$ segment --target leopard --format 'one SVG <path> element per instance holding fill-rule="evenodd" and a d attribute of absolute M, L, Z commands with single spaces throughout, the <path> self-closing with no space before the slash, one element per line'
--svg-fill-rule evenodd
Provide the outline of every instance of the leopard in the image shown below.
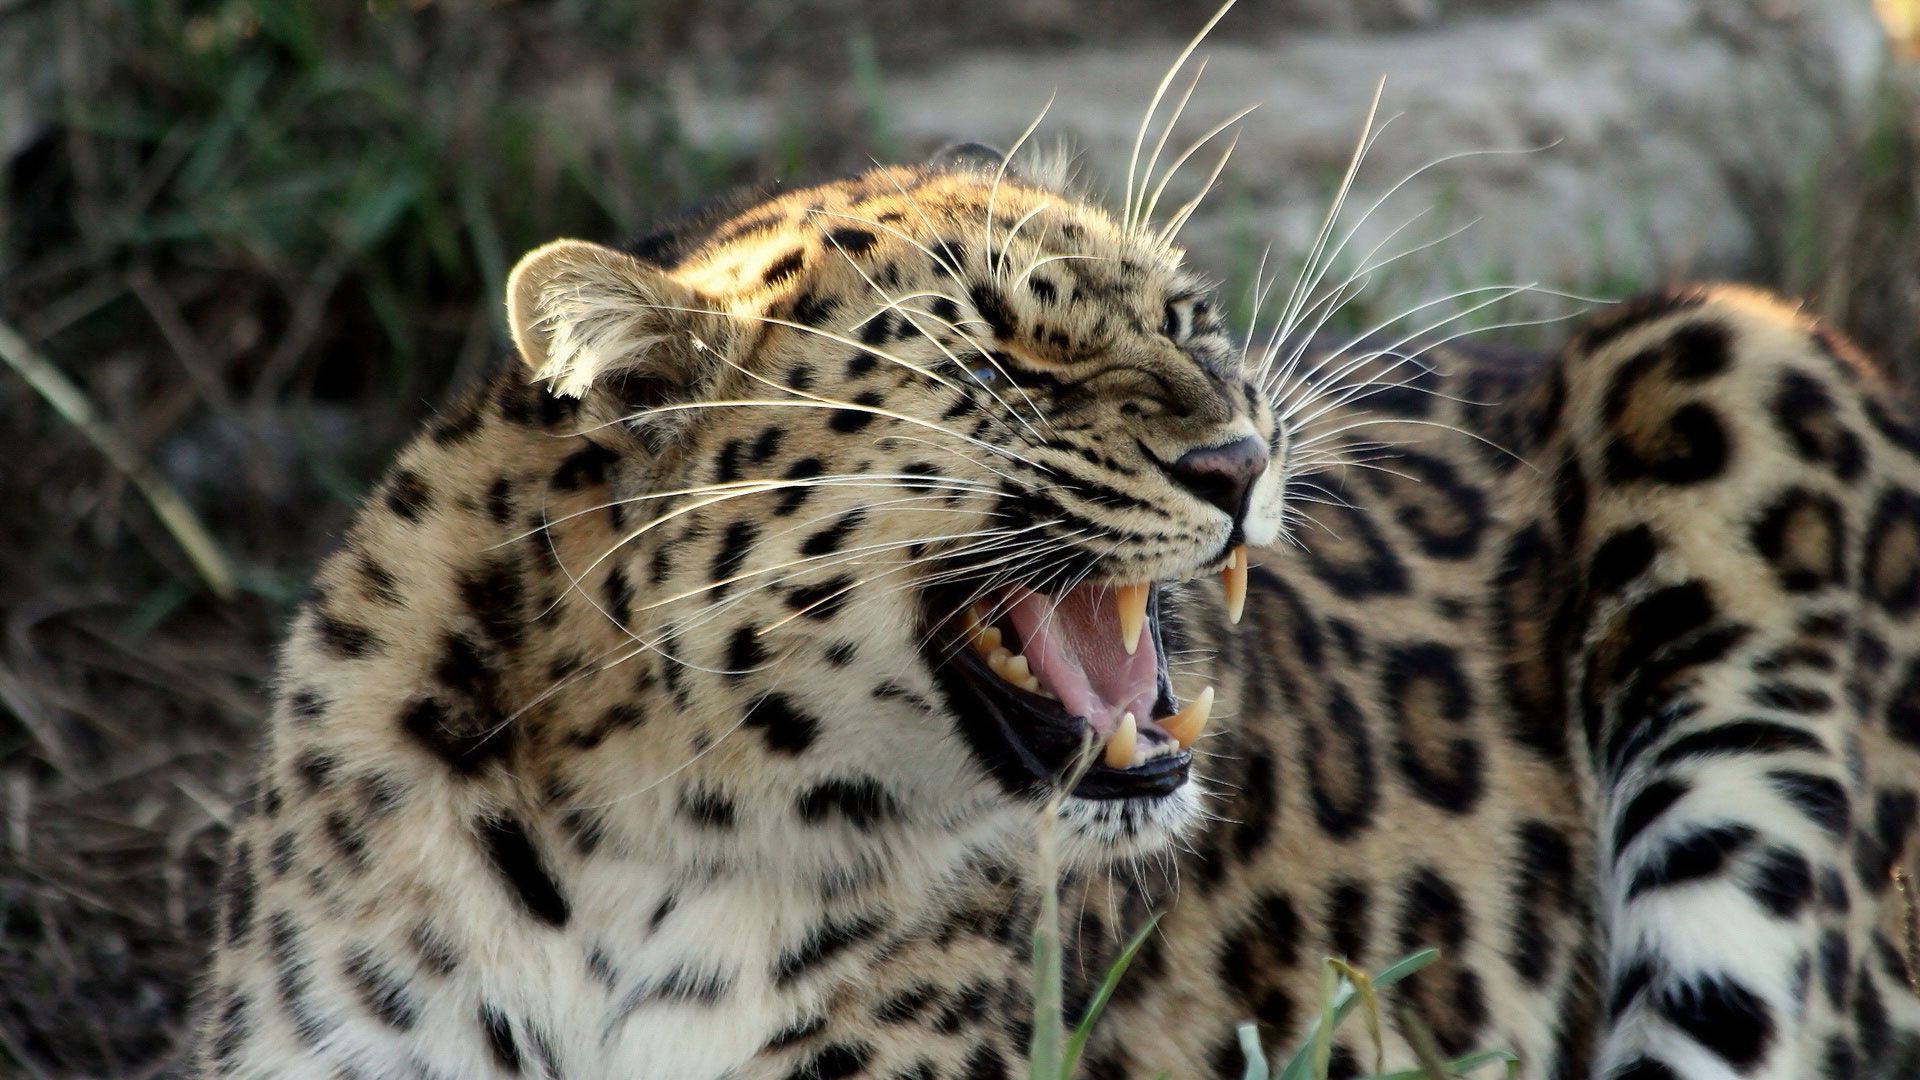
<path fill-rule="evenodd" d="M 1055 911 L 1065 1020 L 1100 1012 L 1078 1062 L 1086 1077 L 1242 1077 L 1250 1034 L 1276 1061 L 1314 1029 L 1328 957 L 1367 972 L 1429 947 L 1438 957 L 1383 996 L 1377 1034 L 1355 1021 L 1330 1033 L 1325 1074 L 1346 1078 L 1499 1048 L 1524 1076 L 1624 1080 L 1920 1076 L 1920 979 L 1911 886 L 1920 854 L 1920 419 L 1873 361 L 1794 301 L 1733 285 L 1678 285 L 1590 316 L 1555 352 L 1291 334 L 1253 348 L 1166 224 L 974 143 L 826 183 L 725 196 L 624 247 L 562 239 L 526 254 L 505 282 L 512 362 L 428 422 L 374 487 L 290 624 L 254 781 L 233 826 L 191 1068 L 206 1078 L 1013 1078 L 1053 1030 L 1034 1004 L 1034 941 Z"/>

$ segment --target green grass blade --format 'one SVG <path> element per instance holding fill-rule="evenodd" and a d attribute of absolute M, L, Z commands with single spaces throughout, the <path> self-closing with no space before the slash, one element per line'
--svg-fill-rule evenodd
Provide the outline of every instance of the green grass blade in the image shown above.
<path fill-rule="evenodd" d="M 1057 804 L 1050 804 L 1039 829 L 1036 878 L 1040 886 L 1040 908 L 1032 936 L 1032 981 L 1034 1012 L 1028 1072 L 1032 1080 L 1068 1080 L 1063 1067 L 1063 967 L 1058 895 Z"/>
<path fill-rule="evenodd" d="M 1057 903 L 1043 902 L 1042 927 L 1035 932 L 1033 946 L 1033 978 L 1036 989 L 1034 1022 L 1030 1052 L 1030 1075 L 1033 1080 L 1066 1080 L 1067 1075 L 1063 1070 L 1061 1038 L 1063 1025 L 1061 984 L 1062 964 L 1057 928 L 1048 927 L 1047 908 L 1052 908 L 1057 919 Z"/>
<path fill-rule="evenodd" d="M 1384 1043 L 1377 990 L 1369 976 L 1343 959 L 1329 958 L 1327 964 L 1342 975 L 1358 992 L 1361 1000 L 1362 1016 L 1369 1038 L 1374 1050 L 1374 1071 L 1384 1069 Z"/>
<path fill-rule="evenodd" d="M 1324 1064 L 1315 1072 L 1316 1047 L 1330 1044 L 1332 1031 L 1358 1002 L 1359 996 L 1355 988 L 1349 983 L 1341 986 L 1331 998 L 1301 1048 L 1294 1053 L 1280 1073 L 1280 1080 L 1310 1080 L 1314 1077 L 1324 1075 Z M 1436 949 L 1424 949 L 1403 958 L 1385 969 L 1372 980 L 1375 990 L 1385 989 L 1433 963 L 1440 956 Z M 1333 969 L 1324 968 L 1330 976 Z"/>
<path fill-rule="evenodd" d="M 463 177 L 457 181 L 456 198 L 462 221 L 480 267 L 492 316 L 491 324 L 500 340 L 506 339 L 505 306 L 497 300 L 505 294 L 505 282 L 509 269 L 507 250 L 494 215 L 487 203 L 485 191 L 477 180 L 471 177 Z"/>
<path fill-rule="evenodd" d="M 1241 1048 L 1246 1061 L 1242 1080 L 1269 1080 L 1269 1066 L 1264 1049 L 1260 1043 L 1257 1024 L 1250 1022 L 1240 1024 L 1237 1031 Z"/>
<path fill-rule="evenodd" d="M 1326 1080 L 1329 1074 L 1332 1034 L 1339 1022 L 1339 1017 L 1335 1015 L 1336 1001 L 1352 1000 L 1352 990 L 1345 988 L 1332 964 L 1328 963 L 1322 966 L 1318 996 L 1319 1010 L 1315 1026 L 1308 1041 L 1310 1074 L 1316 1080 Z"/>
<path fill-rule="evenodd" d="M 898 148 L 894 139 L 887 104 L 889 100 L 872 38 L 860 32 L 847 40 L 853 86 L 861 102 L 871 147 L 879 160 L 895 160 L 898 156 Z"/>
<path fill-rule="evenodd" d="M 1076 764 L 1059 782 L 1038 824 L 1033 880 L 1039 888 L 1040 909 L 1033 933 L 1033 968 L 1032 989 L 1034 1012 L 1029 1058 L 1029 1076 L 1034 1080 L 1069 1080 L 1062 1057 L 1065 1038 L 1063 1015 L 1064 980 L 1059 905 L 1059 880 L 1058 825 L 1061 806 L 1067 792 L 1072 791 L 1094 760 L 1095 747 L 1088 729 Z"/>
<path fill-rule="evenodd" d="M 1155 912 L 1134 936 L 1109 968 L 1103 982 L 1090 1002 L 1066 1049 L 1061 1074 L 1064 1078 L 1071 1076 L 1091 1035 L 1094 1024 L 1113 994 L 1124 974 L 1162 917 Z"/>

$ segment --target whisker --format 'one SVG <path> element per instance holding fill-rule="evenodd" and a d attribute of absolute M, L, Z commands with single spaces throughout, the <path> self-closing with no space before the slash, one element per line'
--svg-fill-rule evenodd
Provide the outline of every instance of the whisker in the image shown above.
<path fill-rule="evenodd" d="M 1050 111 L 1057 97 L 1057 93 L 1051 94 L 1039 113 L 1021 134 L 1010 149 L 1003 155 L 989 190 L 984 212 L 982 255 L 990 269 L 994 264 L 992 237 L 993 213 L 999 188 L 1015 156 L 1042 123 Z"/>
<path fill-rule="evenodd" d="M 1274 246 L 1270 243 L 1264 246 L 1248 291 L 1249 317 L 1249 326 L 1241 347 L 1240 366 L 1243 371 L 1247 368 L 1252 343 L 1257 337 L 1256 328 L 1270 292 L 1277 279 L 1265 279 L 1265 271 Z M 1261 355 L 1266 355 L 1264 348 Z"/>
<path fill-rule="evenodd" d="M 1565 297 L 1570 295 L 1540 288 L 1532 284 L 1516 286 L 1488 286 L 1467 290 L 1420 305 L 1414 311 L 1479 291 L 1496 291 L 1501 294 L 1487 299 L 1425 327 L 1407 334 L 1397 341 L 1359 357 L 1343 366 L 1343 372 L 1388 356 L 1399 358 L 1375 379 L 1376 384 L 1402 364 L 1413 363 L 1428 373 L 1433 369 L 1419 359 L 1426 353 L 1466 336 L 1495 330 L 1553 323 L 1576 317 L 1577 313 L 1531 320 L 1513 320 L 1486 327 L 1466 329 L 1426 344 L 1411 354 L 1401 354 L 1397 350 L 1412 340 L 1425 336 L 1446 323 L 1456 321 L 1494 304 L 1526 292 L 1537 292 Z M 1305 396 L 1292 403 L 1282 414 L 1288 418 L 1326 394 L 1332 384 L 1331 378 L 1312 385 Z M 1321 408 L 1301 423 L 1306 423 L 1343 403 L 1347 399 L 1337 397 L 1332 403 Z M 1404 314 L 1382 324 L 1378 329 L 1404 318 Z M 1371 332 L 1343 347 L 1351 348 Z"/>
<path fill-rule="evenodd" d="M 650 531 L 678 518 L 733 499 L 781 489 L 782 485 L 771 484 L 749 489 L 724 491 L 707 498 L 690 501 L 687 505 L 676 507 L 647 521 L 619 538 L 612 547 L 588 564 L 581 575 L 589 574 L 614 553 Z M 918 477 L 913 474 L 897 474 L 904 479 L 900 484 L 873 483 L 867 484 L 848 482 L 832 485 L 797 482 L 790 486 L 857 486 L 896 487 L 918 482 Z M 851 474 L 875 477 L 886 474 Z M 538 532 L 548 529 L 551 524 L 544 524 Z M 829 478 L 811 478 L 816 481 Z"/>
<path fill-rule="evenodd" d="M 1162 126 L 1154 147 L 1147 161 L 1142 182 L 1142 195 L 1147 183 L 1151 181 L 1160 156 L 1168 142 L 1176 125 L 1184 114 L 1211 58 L 1202 56 L 1180 100 L 1174 108 L 1168 119 Z M 1150 206 L 1139 216 L 1141 221 L 1151 221 L 1151 210 Z"/>
<path fill-rule="evenodd" d="M 1290 350 L 1287 363 L 1276 378 L 1284 378 L 1307 347 L 1348 300 L 1358 296 L 1365 283 L 1375 274 L 1406 258 L 1423 252 L 1455 239 L 1477 223 L 1477 218 L 1447 233 L 1398 252 L 1376 263 L 1371 261 L 1376 254 L 1403 231 L 1431 212 L 1430 207 L 1412 216 L 1389 233 L 1368 252 L 1357 269 L 1300 313 L 1303 318 L 1326 305 L 1312 327 L 1298 334 L 1297 341 Z M 1279 351 L 1278 345 L 1284 339 L 1277 325 L 1263 353 L 1259 371 L 1264 381 Z"/>
<path fill-rule="evenodd" d="M 1462 151 L 1440 156 L 1414 169 L 1393 184 L 1372 202 L 1356 221 L 1347 229 L 1346 233 L 1327 258 L 1321 269 L 1322 275 L 1365 224 L 1385 203 L 1412 181 L 1434 169 L 1457 161 L 1480 157 L 1532 154 L 1550 148 L 1559 141 L 1555 140 L 1542 146 L 1522 149 L 1489 149 Z"/>
<path fill-rule="evenodd" d="M 1442 326 L 1536 287 L 1536 283 L 1527 285 L 1498 284 L 1472 287 L 1427 300 L 1407 310 L 1380 321 L 1370 328 L 1355 335 L 1316 366 L 1315 371 L 1336 360 L 1340 360 L 1343 366 L 1338 371 L 1349 371 L 1360 365 L 1391 355 L 1398 355 L 1397 350 L 1409 342 Z M 1388 327 L 1416 313 L 1472 295 L 1487 292 L 1499 294 L 1445 317 L 1429 325 L 1407 333 L 1394 341 L 1357 357 L 1348 357 L 1348 353 Z M 1290 417 L 1302 405 L 1331 384 L 1328 378 L 1302 385 L 1308 394 L 1285 412 Z"/>
<path fill-rule="evenodd" d="M 945 427 L 934 422 L 889 409 L 836 399 L 786 386 L 736 365 L 732 365 L 750 378 L 778 390 L 794 394 L 803 400 L 779 399 L 730 399 L 711 401 L 670 403 L 639 410 L 625 418 L 631 420 L 661 413 L 727 408 L 793 408 L 861 412 L 896 420 L 914 427 L 925 428 L 1021 463 L 1042 472 L 1051 472 L 1051 469 L 1012 450 Z"/>
<path fill-rule="evenodd" d="M 875 481 L 896 481 L 958 492 L 991 494 L 996 490 L 990 485 L 965 479 L 923 474 L 841 473 L 817 477 L 745 479 L 640 494 L 610 500 L 545 521 L 542 525 L 513 535 L 486 548 L 496 550 L 571 520 L 621 506 L 635 505 L 647 501 L 751 488 L 755 491 L 779 491 L 787 488 L 835 485 L 895 487 L 900 483 L 879 483 Z"/>
<path fill-rule="evenodd" d="M 1022 534 L 1046 527 L 1044 523 L 1016 529 L 985 529 L 878 542 L 836 552 L 805 556 L 740 573 L 721 581 L 710 582 L 667 598 L 635 608 L 636 612 L 651 611 L 717 590 L 730 590 L 733 585 L 766 575 L 798 570 L 781 577 L 755 582 L 751 587 L 710 603 L 673 624 L 675 631 L 699 625 L 728 607 L 753 597 L 765 589 L 808 575 L 850 564 L 856 564 L 870 556 L 913 547 L 956 541 L 971 541 L 973 546 L 960 549 L 963 554 L 991 549 Z M 920 560 L 910 560 L 905 564 L 885 569 L 870 581 L 909 569 Z"/>
<path fill-rule="evenodd" d="M 1362 132 L 1321 225 L 1302 263 L 1301 269 L 1283 307 L 1280 324 L 1284 331 L 1291 332 L 1296 310 L 1308 294 L 1308 282 L 1334 230 L 1362 161 L 1371 147 L 1374 137 L 1374 123 L 1384 91 L 1385 81 L 1384 75 L 1377 83 L 1362 126 Z"/>
<path fill-rule="evenodd" d="M 1363 420 L 1315 437 L 1315 442 L 1339 433 L 1364 427 L 1385 424 L 1401 424 L 1418 427 L 1433 427 L 1469 438 L 1513 459 L 1536 473 L 1540 471 L 1536 465 L 1509 449 L 1490 439 L 1469 430 L 1441 422 L 1390 416 Z"/>
<path fill-rule="evenodd" d="M 1014 241 L 1027 224 L 1050 207 L 1042 202 L 1037 204 L 1018 220 L 1003 239 L 999 255 L 994 257 L 991 271 L 996 280 L 1004 281 L 1005 257 L 1011 250 Z"/>
<path fill-rule="evenodd" d="M 1012 283 L 1011 288 L 1017 288 L 1023 285 L 1031 274 L 1042 267 L 1051 263 L 1071 260 L 1088 261 L 1111 261 L 1108 257 L 1088 254 L 1054 254 L 1036 260 L 1017 276 Z"/>
<path fill-rule="evenodd" d="M 1158 242 L 1163 246 L 1169 246 L 1211 192 L 1237 147 L 1239 136 L 1237 132 L 1220 156 L 1212 171 L 1198 193 L 1181 207 L 1157 236 Z"/>
<path fill-rule="evenodd" d="M 851 556 L 808 567 L 782 578 L 760 584 L 752 589 L 706 604 L 699 609 L 669 623 L 655 639 L 681 636 L 718 618 L 735 605 L 751 598 L 760 590 L 796 577 L 858 560 L 859 556 Z M 964 554 L 990 553 L 1001 548 L 1011 546 L 1017 550 L 1037 544 L 1043 545 L 1048 542 L 1043 538 L 1017 543 L 1006 537 L 991 537 L 961 549 Z M 907 563 L 890 568 L 874 577 L 878 579 L 910 571 L 921 560 L 912 560 Z M 909 540 L 878 545 L 893 548 L 909 546 L 916 541 Z M 681 660 L 682 664 L 701 671 L 712 670 Z M 808 561 L 803 559 L 787 564 L 784 568 Z"/>
<path fill-rule="evenodd" d="M 945 254 L 946 248 L 937 253 L 906 234 L 883 225 L 879 227 L 903 239 L 929 256 L 934 263 L 944 268 L 953 279 L 960 280 L 965 276 L 961 267 Z M 918 199 L 908 192 L 890 172 L 889 179 L 895 191 L 913 211 L 929 234 L 937 235 L 941 232 L 927 216 Z"/>
<path fill-rule="evenodd" d="M 1171 163 L 1166 173 L 1145 203 L 1142 215 L 1143 223 L 1150 222 L 1158 202 L 1181 168 L 1190 158 L 1214 138 L 1259 108 L 1256 104 L 1247 106 L 1218 124 L 1194 141 Z M 1224 166 L 1224 159 L 1220 166 L 1216 167 L 1215 178 Z"/>
<path fill-rule="evenodd" d="M 1134 197 L 1137 167 L 1147 131 L 1170 85 L 1204 39 L 1234 5 L 1235 0 L 1226 0 L 1190 40 L 1166 72 L 1153 94 L 1136 134 L 1128 164 L 1125 194 L 1123 201 L 1123 225 L 1131 232 L 1139 226 L 1134 211 Z M 1140 183 L 1144 189 L 1144 178 Z"/>

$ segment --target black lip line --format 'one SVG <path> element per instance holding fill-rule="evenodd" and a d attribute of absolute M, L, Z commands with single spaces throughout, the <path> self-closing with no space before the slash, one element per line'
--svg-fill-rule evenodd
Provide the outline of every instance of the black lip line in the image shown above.
<path fill-rule="evenodd" d="M 1013 794 L 1034 795 L 1050 791 L 1079 755 L 1087 719 L 1071 716 L 1056 704 L 1014 687 L 991 673 L 963 640 L 946 660 L 931 659 L 937 684 L 964 740 L 1004 789 Z M 1119 771 L 1096 761 L 1073 790 L 1073 795 L 1091 800 L 1165 796 L 1186 782 L 1192 759 L 1191 749 L 1155 758 L 1134 768 Z M 1177 708 L 1167 666 L 1157 585 L 1149 594 L 1148 622 L 1158 651 L 1156 708 L 1170 716 Z M 1037 716 L 1043 722 L 1015 724 L 1016 718 L 1030 720 Z M 939 648 L 938 633 L 928 636 L 933 648 Z"/>

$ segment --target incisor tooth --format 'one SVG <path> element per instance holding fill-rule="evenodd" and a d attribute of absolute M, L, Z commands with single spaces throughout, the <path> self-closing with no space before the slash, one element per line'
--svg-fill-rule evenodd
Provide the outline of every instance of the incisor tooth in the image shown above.
<path fill-rule="evenodd" d="M 1248 555 L 1245 545 L 1239 545 L 1232 551 L 1228 564 L 1222 572 L 1227 604 L 1229 623 L 1238 624 L 1241 620 L 1246 602 L 1249 566 Z"/>
<path fill-rule="evenodd" d="M 1109 768 L 1126 769 L 1132 764 L 1138 733 L 1136 716 L 1131 712 L 1126 712 L 1107 742 L 1104 751 L 1104 762 Z"/>
<path fill-rule="evenodd" d="M 1215 696 L 1213 687 L 1207 686 L 1190 703 L 1173 715 L 1158 721 L 1159 726 L 1176 740 L 1182 750 L 1190 748 L 1207 726 Z"/>
<path fill-rule="evenodd" d="M 1136 653 L 1145 624 L 1150 587 L 1147 583 L 1117 586 L 1114 593 L 1118 613 L 1122 644 L 1127 654 L 1132 656 Z"/>

